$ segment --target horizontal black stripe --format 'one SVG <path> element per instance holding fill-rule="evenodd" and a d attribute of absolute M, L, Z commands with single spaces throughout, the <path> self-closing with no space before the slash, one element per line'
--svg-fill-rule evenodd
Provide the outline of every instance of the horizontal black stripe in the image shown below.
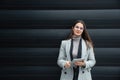
<path fill-rule="evenodd" d="M 0 74 L 0 78 L 6 80 L 10 79 L 15 80 L 19 79 L 32 80 L 36 80 L 43 79 L 47 80 L 51 79 L 54 80 L 58 80 L 60 77 L 60 72 L 61 74 L 60 68 L 56 67 L 44 67 L 36 66 L 38 67 L 29 66 L 25 66 L 23 67 L 5 67 L 1 69 L 0 68 L 1 73 Z M 96 67 L 98 66 L 94 67 L 92 70 L 92 73 L 93 79 L 98 80 L 104 79 L 115 80 L 119 80 L 120 76 L 119 77 L 120 73 L 119 74 L 120 70 L 120 67 L 110 67 L 112 66 L 108 67 Z"/>
<path fill-rule="evenodd" d="M 9 79 L 16 80 L 20 79 L 21 80 L 21 79 L 28 80 L 40 80 L 41 79 L 48 80 L 52 79 L 53 80 L 59 80 L 60 79 L 60 75 L 55 76 L 57 75 L 44 75 L 38 74 L 40 75 L 14 75 L 10 76 L 8 75 L 7 77 L 5 76 L 0 77 L 1 79 L 2 80 L 8 80 Z M 113 80 L 119 80 L 120 78 L 120 76 L 116 76 L 114 75 L 115 76 L 111 75 L 105 76 L 107 75 L 103 76 L 93 76 L 93 79 L 91 80 L 108 80 L 106 79 Z"/>
<path fill-rule="evenodd" d="M 33 20 L 31 21 L 36 20 L 69 20 L 84 19 L 95 19 L 102 20 L 100 19 L 109 20 L 115 20 L 120 19 L 119 14 L 120 14 L 120 10 L 118 9 L 113 10 L 115 9 L 111 10 L 1 10 L 0 13 L 0 17 L 1 17 L 0 21 L 24 21 L 29 20 L 29 21 Z"/>
<path fill-rule="evenodd" d="M 3 1 L 4 0 L 0 1 L 1 5 L 0 3 L 0 9 L 12 9 L 10 10 L 15 9 L 13 10 L 20 9 L 28 9 L 26 10 L 31 9 L 43 9 L 41 10 L 45 9 L 43 10 L 48 9 L 46 10 L 51 9 L 58 9 L 56 10 L 61 9 L 119 9 L 120 7 L 119 5 L 120 1 L 116 0 L 89 0 L 91 1 L 87 0 L 74 0 L 76 1 L 70 0 L 56 0 L 58 1 L 54 0 L 24 0 L 26 1 L 22 0 L 14 0 L 8 1 L 10 0 L 5 0 Z"/>
<path fill-rule="evenodd" d="M 39 66 L 33 67 L 35 66 L 25 66 L 21 67 L 2 67 L 2 69 L 0 69 L 0 72 L 1 72 L 3 73 L 0 73 L 2 75 L 1 76 L 9 74 L 10 75 L 17 75 L 17 74 L 21 75 L 19 74 L 23 75 L 27 74 L 30 75 L 31 74 L 36 75 L 34 74 L 38 75 L 37 74 L 47 75 L 51 74 L 52 75 L 58 75 L 60 72 L 60 68 L 58 67 L 46 67 L 42 66 L 44 67 Z M 93 68 L 92 69 L 92 74 L 97 76 L 98 74 L 99 76 L 104 74 L 105 75 L 114 75 L 119 76 L 120 75 L 119 71 L 120 73 L 120 67 L 111 67 L 113 66 L 105 67 L 101 67 L 97 66 Z"/>
<path fill-rule="evenodd" d="M 17 29 L 22 28 L 20 29 L 24 28 L 27 29 L 32 28 L 36 29 L 40 28 L 38 29 L 44 28 L 44 29 L 48 28 L 46 29 L 57 28 L 55 29 L 60 28 L 60 29 L 67 28 L 71 28 L 71 26 L 74 20 L 79 19 L 83 19 L 86 23 L 88 28 L 104 28 L 102 29 L 107 28 L 119 28 L 120 24 L 120 20 L 119 13 L 120 15 L 120 11 L 119 9 L 117 10 L 1 10 L 0 13 L 0 23 L 1 29 L 4 28 L 2 29 L 11 28 L 9 29 L 14 28 L 19 28 Z"/>
<path fill-rule="evenodd" d="M 32 21 L 28 20 L 24 21 L 24 20 L 9 21 L 5 20 L 7 21 L 2 21 L 1 19 L 0 26 L 1 26 L 0 29 L 70 29 L 72 25 L 73 21 L 74 20 L 30 20 Z M 95 19 L 84 19 L 85 22 L 88 29 L 120 29 L 120 20 L 109 20 L 111 19 L 106 20 L 102 19 L 103 20 Z"/>
<path fill-rule="evenodd" d="M 1 63 L 0 65 L 3 66 L 8 66 L 6 65 L 10 66 L 17 65 L 15 66 L 22 65 L 20 66 L 25 65 L 29 66 L 27 65 L 42 66 L 57 66 L 57 60 L 59 52 L 59 48 L 1 48 L 0 51 L 0 63 Z M 101 65 L 108 66 L 120 66 L 120 62 L 119 64 L 120 58 L 120 49 L 118 48 L 95 48 L 95 53 L 96 61 L 97 61 L 96 65 L 103 66 Z"/>
<path fill-rule="evenodd" d="M 70 31 L 69 29 L 1 29 L 0 32 L 0 45 L 1 43 L 0 47 L 59 47 L 61 40 L 65 39 L 68 35 Z M 90 29 L 88 30 L 92 38 L 95 45 L 95 47 L 120 47 L 120 45 L 117 43 L 120 43 L 120 30 L 118 29 Z"/>

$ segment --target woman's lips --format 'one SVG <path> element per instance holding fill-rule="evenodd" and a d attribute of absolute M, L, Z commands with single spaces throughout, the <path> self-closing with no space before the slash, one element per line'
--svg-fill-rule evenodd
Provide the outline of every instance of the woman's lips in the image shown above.
<path fill-rule="evenodd" d="M 78 34 L 80 34 L 80 32 L 75 32 Z"/>

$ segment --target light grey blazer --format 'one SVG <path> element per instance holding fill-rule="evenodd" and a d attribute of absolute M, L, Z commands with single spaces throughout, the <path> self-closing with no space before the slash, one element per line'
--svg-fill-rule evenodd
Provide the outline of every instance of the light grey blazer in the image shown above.
<path fill-rule="evenodd" d="M 66 62 L 67 61 L 71 61 L 70 54 L 71 39 L 68 40 L 62 40 L 59 52 L 58 61 L 57 59 L 57 64 L 62 68 L 61 73 L 61 75 L 60 80 L 72 80 L 73 78 L 73 67 L 72 63 L 70 68 L 65 68 L 64 66 Z M 85 64 L 86 64 L 85 68 L 81 67 L 79 67 L 79 71 L 78 80 L 92 80 L 91 73 L 91 69 L 95 64 L 96 62 L 94 54 L 93 47 L 91 47 L 87 49 L 87 47 L 85 42 L 82 38 L 82 51 L 81 58 L 85 60 Z M 83 72 L 84 70 L 84 74 Z"/>

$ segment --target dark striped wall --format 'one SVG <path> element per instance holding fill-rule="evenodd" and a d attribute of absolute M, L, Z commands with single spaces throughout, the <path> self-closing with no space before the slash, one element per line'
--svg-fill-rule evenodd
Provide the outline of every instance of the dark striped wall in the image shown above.
<path fill-rule="evenodd" d="M 120 80 L 120 1 L 118 0 L 1 0 L 0 3 L 0 80 L 59 80 L 61 67 L 60 69 L 57 64 L 57 59 L 59 51 L 61 40 L 65 39 L 68 35 L 70 31 L 71 26 L 74 20 L 79 19 L 81 19 L 85 21 L 86 25 L 94 43 L 95 49 L 95 54 L 97 63 L 96 64 L 92 71 L 93 80 Z"/>

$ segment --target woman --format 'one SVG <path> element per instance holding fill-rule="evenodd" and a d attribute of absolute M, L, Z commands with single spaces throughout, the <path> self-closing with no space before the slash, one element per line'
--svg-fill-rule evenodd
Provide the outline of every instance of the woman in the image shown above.
<path fill-rule="evenodd" d="M 89 35 L 86 29 L 86 27 L 84 21 L 80 20 L 78 20 L 76 21 L 75 22 L 72 27 L 72 31 L 68 39 L 67 40 L 63 40 L 61 43 L 60 52 L 59 50 L 58 62 L 57 60 L 58 65 L 62 68 L 61 75 L 61 76 L 60 80 L 92 80 L 91 73 L 90 69 L 94 66 L 96 62 L 94 54 L 92 40 L 91 40 Z M 75 59 L 79 59 L 77 60 L 75 62 Z"/>

